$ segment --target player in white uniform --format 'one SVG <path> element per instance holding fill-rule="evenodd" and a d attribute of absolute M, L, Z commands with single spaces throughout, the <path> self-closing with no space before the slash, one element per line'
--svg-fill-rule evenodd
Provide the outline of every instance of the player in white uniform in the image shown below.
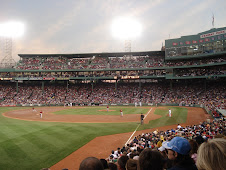
<path fill-rule="evenodd" d="M 123 117 L 123 112 L 121 108 L 120 113 L 121 117 Z"/>
<path fill-rule="evenodd" d="M 171 113 L 171 109 L 169 109 L 169 117 L 173 116 L 172 115 Z"/>
<path fill-rule="evenodd" d="M 40 117 L 42 120 L 42 113 L 44 112 L 40 111 Z"/>

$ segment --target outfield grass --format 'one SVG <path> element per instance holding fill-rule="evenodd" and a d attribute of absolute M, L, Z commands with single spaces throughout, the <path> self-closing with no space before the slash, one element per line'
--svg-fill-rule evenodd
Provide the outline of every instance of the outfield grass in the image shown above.
<path fill-rule="evenodd" d="M 98 123 L 70 123 L 48 122 L 44 122 L 26 121 L 7 118 L 0 115 L 0 169 L 6 170 L 10 169 L 17 170 L 38 170 L 44 167 L 50 167 L 93 139 L 98 136 L 101 136 L 134 131 L 138 125 L 138 123 Z M 185 117 L 186 119 L 187 112 L 186 108 L 172 108 L 173 119 L 166 117 L 168 110 L 156 110 L 155 114 L 160 114 L 164 116 L 158 120 L 149 121 L 149 124 L 141 126 L 138 130 L 186 122 Z M 14 108 L 8 107 L 6 108 L 0 107 L 0 114 L 7 111 L 22 108 Z M 130 115 L 132 107 L 128 113 L 124 113 Z M 110 150 L 116 148 L 108 148 Z"/>
<path fill-rule="evenodd" d="M 187 119 L 187 108 L 175 107 L 165 107 L 165 109 L 156 109 L 154 113 L 154 114 L 161 115 L 162 117 L 158 119 L 150 121 L 149 124 L 143 124 L 145 125 L 141 126 L 141 129 L 139 130 L 143 129 L 159 127 L 164 126 L 175 124 L 185 123 Z M 168 114 L 170 108 L 172 112 L 172 117 L 169 117 Z"/>

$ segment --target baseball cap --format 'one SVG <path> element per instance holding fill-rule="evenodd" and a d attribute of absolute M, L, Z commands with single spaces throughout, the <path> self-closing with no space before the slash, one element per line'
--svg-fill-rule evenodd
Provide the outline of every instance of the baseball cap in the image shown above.
<path fill-rule="evenodd" d="M 164 143 L 163 142 L 163 147 L 167 148 L 165 149 L 170 149 L 174 151 L 175 151 L 180 154 L 185 155 L 189 154 L 189 153 L 191 149 L 191 147 L 187 139 L 180 137 L 174 137 L 171 141 Z"/>

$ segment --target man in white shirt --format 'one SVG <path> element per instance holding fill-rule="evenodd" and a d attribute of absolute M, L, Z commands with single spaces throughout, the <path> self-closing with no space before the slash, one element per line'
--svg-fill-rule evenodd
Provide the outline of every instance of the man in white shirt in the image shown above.
<path fill-rule="evenodd" d="M 181 127 L 180 123 L 179 125 L 178 123 L 177 129 L 180 129 Z"/>

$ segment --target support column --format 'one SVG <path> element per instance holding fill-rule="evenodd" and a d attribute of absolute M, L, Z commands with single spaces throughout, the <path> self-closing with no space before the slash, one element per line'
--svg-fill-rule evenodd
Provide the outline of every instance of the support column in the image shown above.
<path fill-rule="evenodd" d="M 93 80 L 91 83 L 92 89 L 92 94 L 93 92 L 93 88 L 94 84 L 93 86 Z"/>
<path fill-rule="evenodd" d="M 170 81 L 170 89 L 171 91 L 173 87 L 173 83 L 171 79 Z"/>
<path fill-rule="evenodd" d="M 119 80 L 116 80 L 115 85 L 115 92 L 117 92 L 117 81 Z"/>
<path fill-rule="evenodd" d="M 42 81 L 42 93 L 44 93 L 44 81 Z"/>
<path fill-rule="evenodd" d="M 16 82 L 16 93 L 18 93 L 18 79 Z"/>
<path fill-rule="evenodd" d="M 206 94 L 206 80 L 205 78 L 204 85 L 204 90 Z"/>
<path fill-rule="evenodd" d="M 141 92 L 141 81 L 139 81 L 139 92 Z"/>
<path fill-rule="evenodd" d="M 68 87 L 69 83 L 68 82 L 70 80 L 67 80 L 67 83 L 66 91 L 68 94 Z"/>

